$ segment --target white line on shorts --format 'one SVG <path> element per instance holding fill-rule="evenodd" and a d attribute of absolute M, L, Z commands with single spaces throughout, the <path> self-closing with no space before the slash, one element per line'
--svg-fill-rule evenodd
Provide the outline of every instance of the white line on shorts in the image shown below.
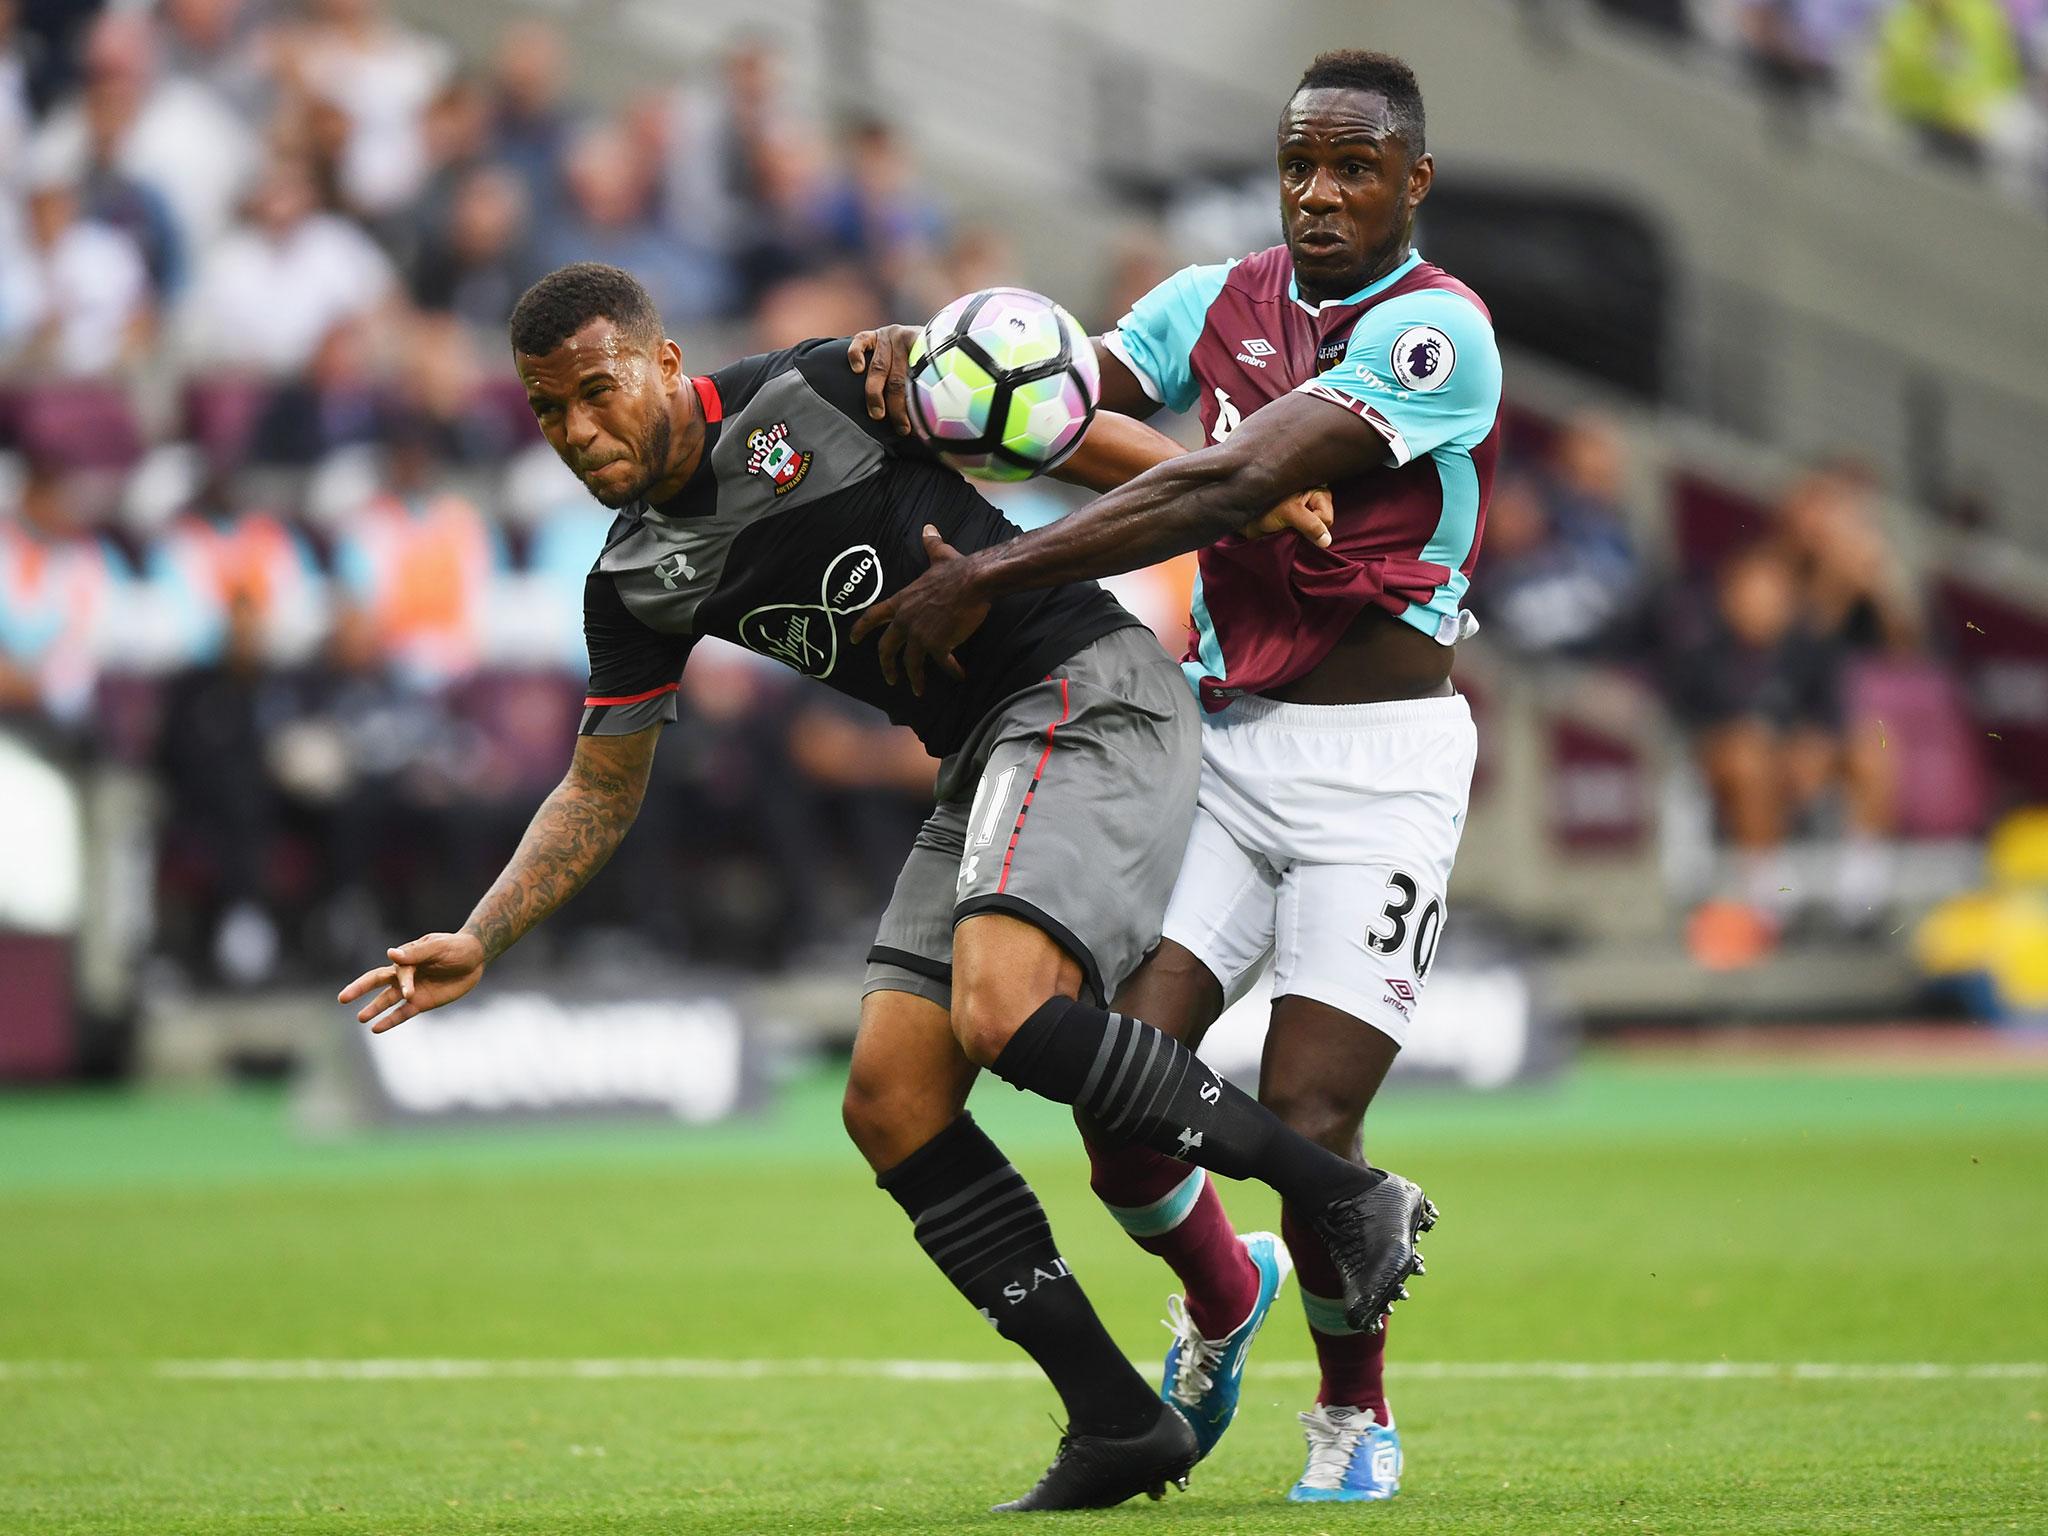
<path fill-rule="evenodd" d="M 141 1362 L 0 1361 L 0 1381 L 57 1380 L 140 1371 L 161 1379 L 209 1381 L 387 1381 L 684 1379 L 730 1381 L 793 1379 L 833 1379 L 971 1383 L 1034 1380 L 1039 1372 L 1028 1362 L 837 1358 L 742 1359 L 654 1358 L 542 1359 L 393 1358 L 379 1359 L 194 1359 Z M 1493 1381 L 1767 1380 L 1852 1382 L 2048 1380 L 2048 1362 L 1646 1362 L 1392 1362 L 1388 1369 L 1398 1380 Z M 1312 1379 L 1317 1368 L 1308 1361 L 1272 1361 L 1253 1366 L 1254 1376 Z M 1150 1370 L 1150 1359 L 1133 1363 Z"/>

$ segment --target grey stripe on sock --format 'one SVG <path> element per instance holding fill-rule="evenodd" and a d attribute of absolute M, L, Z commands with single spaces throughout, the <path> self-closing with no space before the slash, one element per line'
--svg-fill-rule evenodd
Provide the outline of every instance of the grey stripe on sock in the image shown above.
<path fill-rule="evenodd" d="M 1151 1115 L 1155 1105 L 1163 1101 L 1169 1104 L 1175 1102 L 1175 1096 L 1193 1066 L 1193 1057 L 1183 1055 L 1174 1062 L 1175 1072 L 1170 1081 L 1167 1072 L 1159 1073 L 1151 1094 L 1132 1117 L 1132 1125 L 1142 1125 Z"/>
<path fill-rule="evenodd" d="M 929 1222 L 941 1220 L 953 1211 L 974 1200 L 984 1192 L 1003 1180 L 1022 1178 L 1013 1167 L 1006 1162 L 1001 1168 L 985 1176 L 943 1201 L 917 1214 L 915 1221 L 920 1227 Z"/>
<path fill-rule="evenodd" d="M 1098 1084 L 1098 1090 L 1088 1102 L 1092 1110 L 1115 1103 L 1120 1087 L 1134 1060 L 1141 1042 L 1138 1034 L 1121 1015 L 1111 1015 L 1113 1031 L 1117 1041 L 1114 1072 L 1105 1086 Z"/>
<path fill-rule="evenodd" d="M 1144 1051 L 1143 1061 L 1131 1078 L 1123 1096 L 1119 1111 L 1107 1127 L 1112 1134 L 1121 1134 L 1126 1124 L 1132 1117 L 1153 1073 L 1154 1061 L 1164 1037 L 1155 1030 L 1147 1030 L 1141 1041 Z M 1138 1054 L 1134 1048 L 1133 1057 Z"/>
<path fill-rule="evenodd" d="M 1120 1035 L 1122 1020 L 1121 1015 L 1109 1014 L 1108 1018 L 1111 1027 L 1105 1030 L 1095 1059 L 1078 1095 L 1078 1101 L 1084 1104 L 1089 1101 L 1109 1059 L 1114 1044 Z"/>
<path fill-rule="evenodd" d="M 1030 1186 L 1019 1176 L 1015 1176 L 1013 1187 L 985 1190 L 972 1207 L 933 1219 L 921 1216 L 913 1225 L 921 1241 L 931 1238 L 946 1238 L 975 1224 L 989 1208 L 1010 1200 L 1019 1194 L 1031 1195 Z"/>
<path fill-rule="evenodd" d="M 1009 1225 L 1020 1215 L 1043 1220 L 1036 1201 L 1027 1188 L 1017 1194 L 991 1205 L 971 1227 L 958 1228 L 940 1238 L 919 1228 L 916 1234 L 918 1242 L 935 1261 L 943 1265 L 949 1255 L 961 1250 L 980 1247 L 991 1241 L 991 1234 L 1000 1228 Z"/>

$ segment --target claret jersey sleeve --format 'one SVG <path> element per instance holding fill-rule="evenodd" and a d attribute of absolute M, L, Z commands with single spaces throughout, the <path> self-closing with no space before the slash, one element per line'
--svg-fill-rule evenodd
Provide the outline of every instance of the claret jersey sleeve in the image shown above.
<path fill-rule="evenodd" d="M 694 637 L 657 632 L 632 614 L 621 599 L 612 576 L 596 571 L 586 577 L 584 627 L 591 670 L 579 735 L 627 735 L 677 719 L 677 695 L 682 668 L 693 645 Z"/>
<path fill-rule="evenodd" d="M 1114 329 L 1103 337 L 1104 346 L 1128 366 L 1149 397 L 1180 413 L 1191 409 L 1198 392 L 1191 357 L 1209 311 L 1235 262 L 1183 268 L 1139 299 Z"/>
<path fill-rule="evenodd" d="M 1378 304 L 1358 319 L 1342 361 L 1296 390 L 1346 407 L 1372 424 L 1387 441 L 1392 464 L 1402 465 L 1445 447 L 1473 447 L 1493 429 L 1501 398 L 1502 367 L 1491 325 L 1482 311 L 1457 292 L 1425 288 Z"/>

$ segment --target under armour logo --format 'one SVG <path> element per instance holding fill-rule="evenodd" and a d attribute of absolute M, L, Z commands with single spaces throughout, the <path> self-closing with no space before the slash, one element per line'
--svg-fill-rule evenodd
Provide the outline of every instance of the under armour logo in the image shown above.
<path fill-rule="evenodd" d="M 1193 1150 L 1203 1146 L 1203 1133 L 1189 1128 L 1184 1128 L 1179 1137 L 1178 1155 L 1184 1159 Z"/>
<path fill-rule="evenodd" d="M 694 579 L 696 572 L 682 552 L 678 551 L 656 564 L 652 569 L 666 591 L 674 591 L 680 581 Z"/>
<path fill-rule="evenodd" d="M 1214 1105 L 1220 1101 L 1220 1085 L 1215 1079 L 1203 1084 L 1199 1091 L 1199 1097 L 1209 1104 Z"/>

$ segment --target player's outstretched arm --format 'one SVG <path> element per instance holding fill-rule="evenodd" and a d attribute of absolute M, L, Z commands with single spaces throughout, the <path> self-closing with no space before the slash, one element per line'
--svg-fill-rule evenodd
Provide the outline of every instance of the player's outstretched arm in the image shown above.
<path fill-rule="evenodd" d="M 952 651 L 968 637 L 993 598 L 1009 593 L 1118 574 L 1200 548 L 1253 522 L 1298 493 L 1349 477 L 1386 460 L 1387 443 L 1374 427 L 1341 406 L 1292 393 L 1247 416 L 1224 442 L 1170 459 L 1060 521 L 966 556 L 940 559 L 902 591 L 864 610 L 851 632 L 855 644 L 886 625 L 877 655 L 885 675 L 893 681 L 899 664 L 916 680 L 930 657 L 957 673 Z M 938 536 L 928 529 L 928 550 Z M 1329 540 L 1326 527 L 1316 542 Z"/>
<path fill-rule="evenodd" d="M 1099 411 L 1074 451 L 1048 474 L 1053 478 L 1105 493 L 1119 488 L 1158 465 L 1189 451 L 1175 440 L 1137 420 L 1116 412 Z M 1317 487 L 1290 495 L 1237 531 L 1249 539 L 1292 531 L 1319 544 L 1328 544 L 1334 512 L 1332 499 L 1325 487 Z"/>
<path fill-rule="evenodd" d="M 338 1002 L 349 1003 L 368 997 L 357 1017 L 380 1033 L 418 1014 L 457 1000 L 475 987 L 487 965 L 579 890 L 609 858 L 636 817 L 643 798 L 660 729 L 659 725 L 628 735 L 579 737 L 569 771 L 537 810 L 514 855 L 458 934 L 432 933 L 387 951 L 387 963 L 365 973 L 339 992 Z"/>
<path fill-rule="evenodd" d="M 1099 492 L 1115 490 L 1158 465 L 1188 452 L 1179 442 L 1140 421 L 1113 411 L 1098 410 L 1073 451 L 1046 474 L 1055 479 Z"/>

